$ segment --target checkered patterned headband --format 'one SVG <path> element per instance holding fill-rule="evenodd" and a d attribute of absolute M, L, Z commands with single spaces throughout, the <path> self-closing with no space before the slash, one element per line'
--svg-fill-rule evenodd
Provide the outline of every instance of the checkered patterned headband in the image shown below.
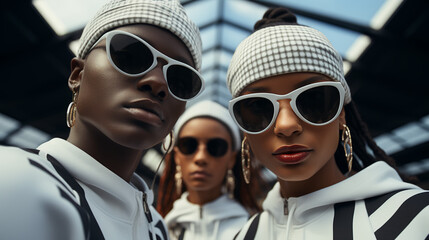
<path fill-rule="evenodd" d="M 325 75 L 336 81 L 341 82 L 345 90 L 345 104 L 351 102 L 351 96 L 349 88 L 344 78 L 342 58 L 332 46 L 328 39 L 320 32 L 307 26 L 295 25 L 278 25 L 259 29 L 243 41 L 237 48 L 232 58 L 227 75 L 227 85 L 233 97 L 237 97 L 246 86 L 258 80 L 269 77 L 288 73 L 301 72 L 313 72 Z"/>
<path fill-rule="evenodd" d="M 86 26 L 83 31 L 80 41 L 80 46 L 78 52 L 78 57 L 82 59 L 86 58 L 93 44 L 106 32 L 115 28 L 127 25 L 136 24 L 151 24 L 168 30 L 182 40 L 189 50 L 193 58 L 197 71 L 201 66 L 202 44 L 198 28 L 188 17 L 183 7 L 178 0 L 112 0 L 103 6 Z"/>

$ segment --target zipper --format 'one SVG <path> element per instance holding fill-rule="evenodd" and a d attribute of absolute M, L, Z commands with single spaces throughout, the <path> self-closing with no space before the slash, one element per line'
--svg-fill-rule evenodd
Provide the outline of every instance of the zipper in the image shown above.
<path fill-rule="evenodd" d="M 284 215 L 288 215 L 289 212 L 288 207 L 288 203 L 287 199 L 283 199 L 284 203 Z"/>
<path fill-rule="evenodd" d="M 147 195 L 144 191 L 143 194 L 143 203 L 144 211 L 149 223 L 151 223 L 153 221 L 152 216 L 150 212 L 149 205 L 148 207 L 147 200 Z"/>
<path fill-rule="evenodd" d="M 202 206 L 199 206 L 199 216 L 201 220 L 203 217 L 203 210 Z"/>

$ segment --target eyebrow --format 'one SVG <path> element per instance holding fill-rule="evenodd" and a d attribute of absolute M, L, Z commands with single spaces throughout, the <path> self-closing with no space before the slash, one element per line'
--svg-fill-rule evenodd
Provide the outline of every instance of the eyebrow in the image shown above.
<path fill-rule="evenodd" d="M 318 76 L 313 76 L 306 79 L 300 82 L 295 85 L 295 89 L 297 89 L 306 85 L 324 80 L 332 80 L 328 77 L 323 75 L 316 75 Z M 244 92 L 253 93 L 264 92 L 268 92 L 269 89 L 267 87 L 261 86 L 257 86 L 259 87 L 251 87 Z"/>
<path fill-rule="evenodd" d="M 296 88 L 299 88 L 312 83 L 318 82 L 324 80 L 328 80 L 328 81 L 332 80 L 328 77 L 323 75 L 315 75 L 317 76 L 313 76 L 302 81 L 295 85 Z"/>

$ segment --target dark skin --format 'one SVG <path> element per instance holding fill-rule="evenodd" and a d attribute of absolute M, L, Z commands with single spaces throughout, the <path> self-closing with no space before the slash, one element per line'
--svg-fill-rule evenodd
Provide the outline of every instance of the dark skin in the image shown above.
<path fill-rule="evenodd" d="M 232 148 L 232 138 L 227 128 L 221 123 L 216 120 L 208 118 L 196 118 L 187 122 L 180 131 L 179 138 L 188 137 L 194 137 L 200 141 L 197 149 L 195 153 L 188 155 L 182 153 L 177 146 L 174 147 L 175 155 L 175 161 L 177 165 L 181 166 L 182 177 L 183 181 L 187 188 L 188 194 L 188 200 L 194 204 L 203 205 L 216 199 L 222 194 L 222 188 L 226 173 L 228 169 L 232 169 L 234 165 L 236 152 Z M 214 138 L 221 138 L 228 142 L 228 151 L 222 157 L 214 157 L 209 154 L 205 144 L 208 140 Z M 198 171 L 203 172 L 203 176 L 197 177 L 193 174 Z"/>
<path fill-rule="evenodd" d="M 346 122 L 344 109 L 340 114 L 333 122 L 323 126 L 315 126 L 307 123 L 302 120 L 293 112 L 288 99 L 279 100 L 280 107 L 280 111 L 274 124 L 264 132 L 257 134 L 245 134 L 254 155 L 262 164 L 273 172 L 277 177 L 281 187 L 281 194 L 284 198 L 301 196 L 335 184 L 345 179 L 335 162 L 334 154 L 338 145 L 339 134 Z M 331 81 L 328 77 L 314 73 L 290 73 L 262 79 L 249 85 L 244 89 L 243 94 L 262 92 L 268 92 L 278 94 L 286 94 L 298 88 L 314 82 Z M 299 146 L 304 150 L 309 152 L 308 156 L 303 159 L 299 164 L 286 164 L 278 160 L 273 153 L 280 148 L 286 146 Z"/>
<path fill-rule="evenodd" d="M 70 89 L 77 92 L 77 114 L 75 123 L 67 140 L 87 153 L 103 165 L 128 182 L 136 168 L 144 151 L 159 143 L 169 134 L 178 118 L 185 111 L 186 102 L 177 100 L 169 93 L 167 84 L 162 73 L 162 68 L 167 62 L 158 58 L 158 65 L 143 76 L 131 77 L 124 75 L 116 70 L 109 62 L 105 48 L 105 39 L 94 48 L 84 60 L 75 58 L 71 61 L 71 73 L 68 83 Z M 142 38 L 159 51 L 174 59 L 181 61 L 193 67 L 193 59 L 188 49 L 182 41 L 170 32 L 161 28 L 151 25 L 139 24 L 117 28 L 120 30 L 132 33 Z M 138 107 L 131 104 L 139 103 Z"/>

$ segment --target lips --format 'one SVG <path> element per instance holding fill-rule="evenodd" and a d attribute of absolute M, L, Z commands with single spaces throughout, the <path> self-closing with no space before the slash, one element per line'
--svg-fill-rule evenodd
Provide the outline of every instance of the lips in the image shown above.
<path fill-rule="evenodd" d="M 149 99 L 138 99 L 140 100 L 136 100 L 124 105 L 124 108 L 129 112 L 130 112 L 133 118 L 139 121 L 151 124 L 152 125 L 160 126 L 164 120 L 164 116 L 160 106 L 159 104 Z"/>
<path fill-rule="evenodd" d="M 204 179 L 209 177 L 211 175 L 209 174 L 205 171 L 195 171 L 190 174 L 191 178 L 196 179 Z"/>
<path fill-rule="evenodd" d="M 313 150 L 305 146 L 299 145 L 292 145 L 288 146 L 283 146 L 279 148 L 271 154 L 274 156 L 280 161 L 287 164 L 296 164 L 300 163 L 306 159 L 308 155 L 310 155 Z"/>

